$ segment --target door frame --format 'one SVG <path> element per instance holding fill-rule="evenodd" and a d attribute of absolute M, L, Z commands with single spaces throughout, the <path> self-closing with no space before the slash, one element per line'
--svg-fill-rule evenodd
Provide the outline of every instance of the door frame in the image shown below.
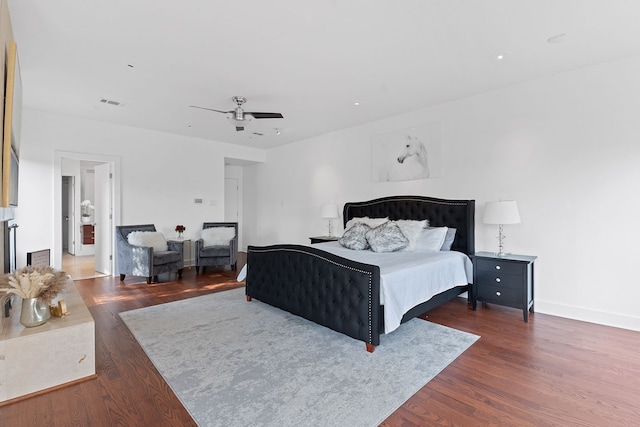
<path fill-rule="evenodd" d="M 113 246 L 112 242 L 114 235 L 112 223 L 111 203 L 111 183 L 113 174 L 112 169 L 112 163 L 102 163 L 94 166 L 95 186 L 94 199 L 96 207 L 94 211 L 94 233 L 95 238 L 94 247 L 94 268 L 97 272 L 109 275 L 113 275 Z M 99 209 L 98 206 L 104 206 L 106 204 L 106 209 Z"/>
<path fill-rule="evenodd" d="M 113 178 L 111 181 L 111 212 L 113 213 L 112 228 L 111 233 L 113 234 L 115 227 L 121 223 L 121 204 L 120 206 L 121 184 L 120 174 L 121 168 L 121 158 L 114 156 L 108 156 L 96 154 L 62 151 L 54 150 L 54 223 L 56 226 L 54 229 L 54 247 L 57 248 L 53 251 L 54 257 L 54 266 L 61 268 L 62 264 L 62 159 L 67 159 L 80 161 L 84 160 L 105 163 L 110 163 L 112 167 Z M 112 256 L 111 261 L 111 272 L 115 271 L 114 265 L 115 261 L 114 257 L 115 251 L 113 238 L 109 249 Z"/>

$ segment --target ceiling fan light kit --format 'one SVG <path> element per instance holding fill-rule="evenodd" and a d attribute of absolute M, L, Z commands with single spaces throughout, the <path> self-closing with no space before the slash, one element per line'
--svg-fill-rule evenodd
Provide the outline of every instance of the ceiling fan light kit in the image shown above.
<path fill-rule="evenodd" d="M 237 107 L 233 110 L 227 111 L 218 110 L 204 107 L 194 106 L 190 106 L 193 108 L 197 108 L 226 114 L 229 121 L 236 129 L 236 131 L 244 131 L 245 126 L 253 119 L 278 118 L 283 118 L 282 113 L 256 112 L 245 112 L 241 106 L 248 100 L 242 96 L 232 96 L 232 101 L 236 103 Z"/>

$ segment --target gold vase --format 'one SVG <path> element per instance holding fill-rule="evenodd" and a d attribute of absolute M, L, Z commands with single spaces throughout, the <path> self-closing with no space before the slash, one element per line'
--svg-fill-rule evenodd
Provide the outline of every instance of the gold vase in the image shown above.
<path fill-rule="evenodd" d="M 22 302 L 20 318 L 20 322 L 26 327 L 35 327 L 44 324 L 50 317 L 50 310 L 49 305 L 45 303 L 38 298 L 24 298 Z"/>

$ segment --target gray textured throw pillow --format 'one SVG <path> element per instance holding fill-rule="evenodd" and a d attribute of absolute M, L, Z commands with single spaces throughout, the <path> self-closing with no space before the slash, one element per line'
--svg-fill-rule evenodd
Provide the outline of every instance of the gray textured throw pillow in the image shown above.
<path fill-rule="evenodd" d="M 349 249 L 356 250 L 361 250 L 368 249 L 369 245 L 365 236 L 367 232 L 372 229 L 367 224 L 361 223 L 357 223 L 346 230 L 343 235 L 338 242 L 343 246 Z"/>
<path fill-rule="evenodd" d="M 373 252 L 392 252 L 400 250 L 404 248 L 409 244 L 409 240 L 407 238 L 402 232 L 399 226 L 394 222 L 390 221 L 370 230 L 366 234 L 366 239 Z"/>

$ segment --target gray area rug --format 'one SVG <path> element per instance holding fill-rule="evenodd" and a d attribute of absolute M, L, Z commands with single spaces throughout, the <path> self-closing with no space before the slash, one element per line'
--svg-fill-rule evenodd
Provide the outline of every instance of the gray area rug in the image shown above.
<path fill-rule="evenodd" d="M 374 353 L 366 352 L 364 343 L 257 301 L 246 302 L 243 288 L 120 313 L 121 317 L 164 378 L 200 426 L 377 426 L 416 392 L 477 340 L 477 336 L 418 319 L 413 319 L 388 335 L 384 335 Z"/>

